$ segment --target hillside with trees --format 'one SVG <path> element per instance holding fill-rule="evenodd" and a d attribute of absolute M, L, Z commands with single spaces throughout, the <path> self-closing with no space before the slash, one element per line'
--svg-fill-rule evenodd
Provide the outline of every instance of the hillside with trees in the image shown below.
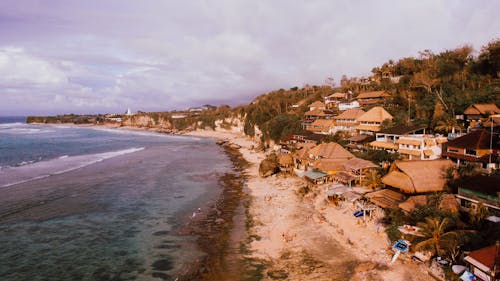
<path fill-rule="evenodd" d="M 245 116 L 245 134 L 253 136 L 255 124 L 262 130 L 264 140 L 272 140 L 277 141 L 280 137 L 301 129 L 300 120 L 304 112 L 308 110 L 307 105 L 335 92 L 346 92 L 351 91 L 355 94 L 366 91 L 384 90 L 392 95 L 383 106 L 394 116 L 394 125 L 405 125 L 409 123 L 426 125 L 435 132 L 449 132 L 454 128 L 458 130 L 463 128 L 463 124 L 456 117 L 462 115 L 467 106 L 474 103 L 494 103 L 500 106 L 500 40 L 494 40 L 482 48 L 475 57 L 472 46 L 464 46 L 451 50 L 447 50 L 436 54 L 428 50 L 424 50 L 415 57 L 402 58 L 397 61 L 390 60 L 381 66 L 372 68 L 372 77 L 342 77 L 339 87 L 323 86 L 306 86 L 300 89 L 295 87 L 288 90 L 281 89 L 258 97 L 250 104 L 239 109 Z M 293 108 L 292 105 L 302 102 L 298 108 Z"/>

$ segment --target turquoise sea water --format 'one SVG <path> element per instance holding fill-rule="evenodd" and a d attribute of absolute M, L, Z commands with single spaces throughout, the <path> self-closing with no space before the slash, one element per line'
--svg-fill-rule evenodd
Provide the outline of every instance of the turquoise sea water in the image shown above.
<path fill-rule="evenodd" d="M 199 208 L 204 209 L 220 195 L 221 189 L 218 177 L 231 169 L 231 163 L 221 149 L 209 139 L 107 129 L 28 125 L 11 120 L 0 125 L 0 280 L 169 280 L 182 269 L 204 254 L 198 250 L 195 237 L 177 234 L 176 229 L 183 225 Z"/>

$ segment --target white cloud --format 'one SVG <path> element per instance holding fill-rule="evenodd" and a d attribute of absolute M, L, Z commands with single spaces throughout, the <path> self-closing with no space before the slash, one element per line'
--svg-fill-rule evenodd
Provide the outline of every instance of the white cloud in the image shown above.
<path fill-rule="evenodd" d="M 64 72 L 56 66 L 45 60 L 26 53 L 24 49 L 12 47 L 4 47 L 0 49 L 0 85 L 4 87 L 13 87 L 18 86 L 31 85 L 43 87 L 48 86 L 56 86 L 66 82 L 67 78 Z"/>
<path fill-rule="evenodd" d="M 499 35 L 500 21 L 495 12 L 500 9 L 499 1 L 479 1 L 475 2 L 439 0 L 407 1 L 353 1 L 343 0 L 279 1 L 195 0 L 187 2 L 171 1 L 125 1 L 121 0 L 95 1 L 50 2 L 43 5 L 33 5 L 33 0 L 21 0 L 10 3 L 0 3 L 0 17 L 5 19 L 0 26 L 0 46 L 18 46 L 0 48 L 0 95 L 10 97 L 1 99 L 0 110 L 13 107 L 22 99 L 28 107 L 42 106 L 53 111 L 70 109 L 78 112 L 121 111 L 128 106 L 143 110 L 164 110 L 189 106 L 207 102 L 233 102 L 271 90 L 322 82 L 331 75 L 338 80 L 343 75 L 367 75 L 372 68 L 388 60 L 417 55 L 418 50 L 430 49 L 437 52 L 470 42 L 477 49 Z"/>

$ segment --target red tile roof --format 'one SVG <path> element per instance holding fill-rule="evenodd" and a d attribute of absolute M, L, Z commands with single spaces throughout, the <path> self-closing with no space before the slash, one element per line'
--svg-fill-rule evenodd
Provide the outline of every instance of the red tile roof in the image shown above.
<path fill-rule="evenodd" d="M 496 244 L 491 246 L 487 247 L 474 251 L 471 252 L 468 256 L 481 263 L 490 269 L 494 269 L 493 268 L 495 264 L 499 267 L 500 267 L 500 244 Z"/>
<path fill-rule="evenodd" d="M 448 142 L 449 147 L 465 148 L 476 149 L 490 149 L 491 134 L 485 129 L 476 130 Z M 499 149 L 498 140 L 498 135 L 493 135 L 492 141 L 493 149 Z"/>

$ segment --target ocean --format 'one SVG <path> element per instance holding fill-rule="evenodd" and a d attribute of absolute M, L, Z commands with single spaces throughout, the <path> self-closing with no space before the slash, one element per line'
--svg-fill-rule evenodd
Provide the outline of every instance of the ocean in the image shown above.
<path fill-rule="evenodd" d="M 205 255 L 198 246 L 196 235 L 181 234 L 177 231 L 197 215 L 214 204 L 223 192 L 220 177 L 232 170 L 232 163 L 222 149 L 211 139 L 112 129 L 51 125 L 30 125 L 24 123 L 24 118 L 0 117 L 0 281 L 35 280 L 170 280 L 196 260 Z"/>

